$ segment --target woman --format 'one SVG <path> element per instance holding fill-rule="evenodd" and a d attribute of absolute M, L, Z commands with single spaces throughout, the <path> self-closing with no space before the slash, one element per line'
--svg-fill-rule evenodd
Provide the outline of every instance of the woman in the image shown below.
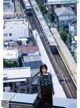
<path fill-rule="evenodd" d="M 42 64 L 40 67 L 40 73 L 41 73 L 39 77 L 38 78 L 38 95 L 35 102 L 36 102 L 35 108 L 53 108 L 53 105 L 52 94 L 54 94 L 54 91 L 52 82 L 52 78 L 51 74 L 47 72 L 48 68 L 47 68 L 46 64 Z"/>

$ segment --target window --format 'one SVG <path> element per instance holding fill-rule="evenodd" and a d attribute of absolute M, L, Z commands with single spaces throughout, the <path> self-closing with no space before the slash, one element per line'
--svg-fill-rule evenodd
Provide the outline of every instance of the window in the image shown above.
<path fill-rule="evenodd" d="M 9 36 L 12 36 L 12 33 L 9 33 Z"/>
<path fill-rule="evenodd" d="M 6 33 L 4 33 L 4 36 L 8 36 L 8 34 Z"/>

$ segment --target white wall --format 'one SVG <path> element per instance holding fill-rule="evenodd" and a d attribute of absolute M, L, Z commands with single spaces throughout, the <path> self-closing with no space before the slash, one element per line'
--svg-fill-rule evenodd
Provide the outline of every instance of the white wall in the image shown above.
<path fill-rule="evenodd" d="M 29 37 L 29 35 L 27 30 L 17 29 L 12 30 L 8 29 L 10 30 L 4 30 L 3 33 L 4 33 L 3 36 L 6 32 L 7 36 L 4 36 L 3 39 L 6 40 L 16 40 L 21 37 Z M 12 36 L 9 36 L 10 33 L 12 33 Z"/>
<path fill-rule="evenodd" d="M 29 37 L 29 28 L 28 23 L 25 22 L 24 24 L 22 23 L 18 23 L 18 24 L 15 22 L 9 22 L 9 23 L 8 25 L 8 21 L 7 24 L 4 24 L 3 35 L 4 42 L 6 40 L 12 40 L 16 41 L 18 38 L 23 37 Z M 10 32 L 12 35 L 13 36 L 10 36 Z M 5 36 L 6 33 L 7 36 Z"/>

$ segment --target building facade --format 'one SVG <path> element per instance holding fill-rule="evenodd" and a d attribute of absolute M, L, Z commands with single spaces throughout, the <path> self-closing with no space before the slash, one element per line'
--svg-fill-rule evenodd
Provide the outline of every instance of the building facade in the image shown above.
<path fill-rule="evenodd" d="M 3 39 L 4 41 L 8 40 L 12 40 L 17 41 L 17 39 L 19 39 L 21 37 L 29 37 L 30 29 L 31 29 L 29 23 L 27 22 L 23 19 L 15 19 L 11 20 L 5 20 L 4 22 L 3 35 Z"/>

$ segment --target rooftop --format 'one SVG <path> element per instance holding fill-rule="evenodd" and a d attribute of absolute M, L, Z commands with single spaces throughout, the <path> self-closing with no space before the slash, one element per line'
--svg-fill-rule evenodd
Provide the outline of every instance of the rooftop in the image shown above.
<path fill-rule="evenodd" d="M 57 8 L 54 10 L 57 16 L 64 16 L 71 15 L 75 15 L 73 11 L 70 7 L 59 7 L 61 8 Z"/>
<path fill-rule="evenodd" d="M 21 47 L 18 46 L 17 48 L 20 53 L 25 51 L 25 53 L 33 53 L 40 50 L 39 49 L 37 46 L 19 46 Z"/>
<path fill-rule="evenodd" d="M 41 59 L 40 55 L 36 55 L 32 56 L 25 56 L 23 57 L 24 61 L 25 62 L 29 62 L 34 61 L 32 62 L 37 61 L 41 61 Z"/>
<path fill-rule="evenodd" d="M 70 24 L 77 24 L 77 19 L 75 17 L 74 19 L 70 21 Z"/>
<path fill-rule="evenodd" d="M 74 0 L 47 0 L 47 3 L 50 4 L 69 4 L 76 3 L 78 1 Z"/>
<path fill-rule="evenodd" d="M 10 30 L 19 29 L 24 29 L 24 31 L 27 25 L 27 29 L 29 24 L 29 23 L 24 20 L 26 19 L 11 19 L 9 20 L 5 20 L 4 23 L 4 29 L 8 29 L 6 30 L 12 29 Z"/>
<path fill-rule="evenodd" d="M 18 59 L 18 51 L 15 47 L 15 49 L 4 49 L 3 52 L 3 58 L 6 59 Z"/>
<path fill-rule="evenodd" d="M 7 1 L 3 0 L 3 11 L 6 12 L 14 12 L 14 5 L 12 1 L 13 0 L 5 0 Z"/>
<path fill-rule="evenodd" d="M 8 20 L 4 20 L 4 22 L 3 27 L 4 25 L 3 32 L 3 37 L 5 41 L 8 40 L 13 40 L 17 41 L 17 39 L 19 39 L 21 37 L 29 37 L 29 31 L 30 27 L 29 22 L 28 22 L 24 19 L 12 19 Z"/>
<path fill-rule="evenodd" d="M 2 81 L 4 82 L 11 82 L 22 81 L 26 80 L 27 77 L 31 77 L 31 72 L 30 67 L 24 67 L 22 68 L 7 68 L 3 69 L 3 78 L 7 78 L 6 79 Z"/>
<path fill-rule="evenodd" d="M 25 67 L 30 67 L 32 69 L 39 69 L 41 64 L 42 64 L 42 61 L 29 61 L 31 62 L 26 62 L 24 63 Z"/>

